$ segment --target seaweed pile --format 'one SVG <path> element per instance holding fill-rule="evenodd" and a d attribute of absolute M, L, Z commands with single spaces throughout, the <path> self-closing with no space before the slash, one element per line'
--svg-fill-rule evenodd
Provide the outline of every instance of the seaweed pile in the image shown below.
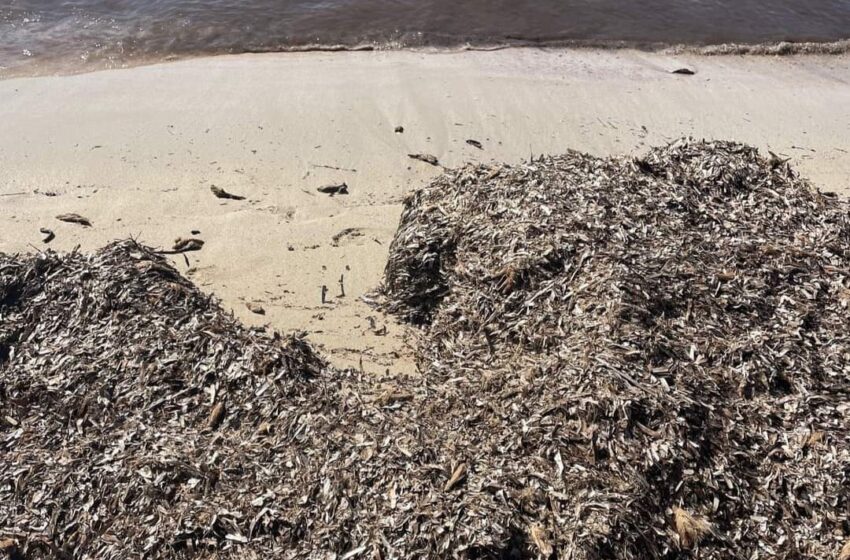
<path fill-rule="evenodd" d="M 297 558 L 346 560 L 360 558 L 761 559 L 835 558 L 850 536 L 850 335 L 846 326 L 850 292 L 850 217 L 847 202 L 812 189 L 783 162 L 737 144 L 679 142 L 635 159 L 601 159 L 573 152 L 516 165 L 471 166 L 447 172 L 407 200 L 380 291 L 379 305 L 421 326 L 420 375 L 376 377 L 329 367 L 304 339 L 244 327 L 154 252 L 132 241 L 116 242 L 93 254 L 0 255 L 0 553 L 15 558 Z"/>
<path fill-rule="evenodd" d="M 325 383 L 328 366 L 300 336 L 284 337 L 244 327 L 180 275 L 161 256 L 130 240 L 111 244 L 93 255 L 44 253 L 27 256 L 0 256 L 0 537 L 0 551 L 22 558 L 164 558 L 205 556 L 250 558 L 239 548 L 249 542 L 251 550 L 273 555 L 305 531 L 311 495 L 321 489 L 318 463 L 332 469 L 335 444 L 352 439 L 346 428 L 346 414 L 358 397 L 345 389 L 350 380 L 344 372 L 332 377 L 332 392 Z"/>
<path fill-rule="evenodd" d="M 470 540 L 489 546 L 511 538 L 520 555 L 566 558 L 726 558 L 819 559 L 835 557 L 850 534 L 850 309 L 850 206 L 833 195 L 816 192 L 778 157 L 762 158 L 755 149 L 734 143 L 680 141 L 633 159 L 601 159 L 574 152 L 513 166 L 472 166 L 448 172 L 407 199 L 381 287 L 385 308 L 424 328 L 418 357 L 423 375 L 437 387 L 429 414 L 439 421 L 439 434 L 429 434 L 438 453 L 465 466 L 465 495 L 443 513 L 464 530 L 479 531 Z"/>

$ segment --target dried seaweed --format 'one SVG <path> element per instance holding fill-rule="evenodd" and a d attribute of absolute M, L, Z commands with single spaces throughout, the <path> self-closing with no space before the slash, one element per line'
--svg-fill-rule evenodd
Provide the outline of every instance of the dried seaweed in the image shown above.
<path fill-rule="evenodd" d="M 330 184 L 318 187 L 317 191 L 321 193 L 330 195 L 331 197 L 338 194 L 345 195 L 349 194 L 348 185 L 345 183 L 338 184 Z"/>
<path fill-rule="evenodd" d="M 418 160 L 429 164 L 435 166 L 440 166 L 439 161 L 437 157 L 430 154 L 426 154 L 416 153 L 414 154 L 408 154 L 409 158 Z"/>
<path fill-rule="evenodd" d="M 816 559 L 833 557 L 848 535 L 850 503 L 850 336 L 846 319 L 850 302 L 850 219 L 846 201 L 816 192 L 784 163 L 762 158 L 755 149 L 733 143 L 680 141 L 636 159 L 601 159 L 574 152 L 517 165 L 471 166 L 448 172 L 407 199 L 385 272 L 382 307 L 424 327 L 418 357 L 422 374 L 434 390 L 427 411 L 434 421 L 421 431 L 432 446 L 437 464 L 469 464 L 462 501 L 435 507 L 433 516 L 455 520 L 448 550 L 511 551 L 522 556 L 548 555 L 549 544 L 557 558 L 679 558 L 693 546 L 702 559 Z"/>
<path fill-rule="evenodd" d="M 850 458 L 847 307 L 850 303 L 850 228 L 847 202 L 812 191 L 786 164 L 772 166 L 753 149 L 734 144 L 682 142 L 635 159 L 600 159 L 576 153 L 509 166 L 472 166 L 448 172 L 408 199 L 386 268 L 382 306 L 422 324 L 418 376 L 371 376 L 329 368 L 300 337 L 283 337 L 242 326 L 155 253 L 132 242 L 119 242 L 93 254 L 0 256 L 0 543 L 23 558 L 415 558 L 710 559 L 819 559 L 835 557 L 848 538 Z"/>
<path fill-rule="evenodd" d="M 220 199 L 239 200 L 243 200 L 246 198 L 243 196 L 234 194 L 214 185 L 209 188 L 214 196 Z"/>
<path fill-rule="evenodd" d="M 55 233 L 48 228 L 43 228 L 43 227 L 38 230 L 45 236 L 42 240 L 43 243 L 47 244 L 51 242 L 55 237 Z"/>
<path fill-rule="evenodd" d="M 265 315 L 266 311 L 261 305 L 255 302 L 246 302 L 246 308 L 253 313 L 260 315 Z"/>
<path fill-rule="evenodd" d="M 274 509 L 277 500 L 296 508 L 294 494 L 306 490 L 293 484 L 293 474 L 318 460 L 303 456 L 297 442 L 332 431 L 332 427 L 309 419 L 321 410 L 326 388 L 320 380 L 326 365 L 301 338 L 284 338 L 243 327 L 154 252 L 129 241 L 111 245 L 93 255 L 44 253 L 23 257 L 0 255 L 0 488 L 0 540 L 10 539 L 22 557 L 112 558 L 194 556 L 220 548 L 226 552 L 244 537 L 266 547 L 275 534 L 298 534 L 297 518 Z M 272 438 L 257 431 L 266 423 L 265 431 L 290 442 L 292 452 L 280 451 Z M 328 450 L 333 440 L 319 440 L 312 450 Z"/>
<path fill-rule="evenodd" d="M 55 216 L 57 220 L 69 223 L 75 223 L 81 225 L 85 227 L 91 227 L 92 225 L 89 219 L 75 213 L 66 213 Z"/>
<path fill-rule="evenodd" d="M 178 237 L 175 241 L 172 247 L 172 251 L 176 253 L 188 252 L 201 250 L 204 245 L 204 241 L 197 238 L 186 238 Z"/>
<path fill-rule="evenodd" d="M 332 236 L 332 243 L 334 246 L 338 246 L 340 242 L 344 240 L 363 236 L 364 235 L 361 229 L 362 228 L 351 227 L 345 228 Z"/>

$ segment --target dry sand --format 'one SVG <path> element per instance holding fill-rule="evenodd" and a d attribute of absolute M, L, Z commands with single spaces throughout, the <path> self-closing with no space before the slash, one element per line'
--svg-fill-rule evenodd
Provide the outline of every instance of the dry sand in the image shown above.
<path fill-rule="evenodd" d="M 750 57 L 677 56 L 626 51 L 520 50 L 489 52 L 436 53 L 390 52 L 274 54 L 211 58 L 81 75 L 16 79 L 0 81 L 0 252 L 26 251 L 42 247 L 40 226 L 54 230 L 53 249 L 94 249 L 115 238 L 133 236 L 147 244 L 166 248 L 195 229 L 206 243 L 201 251 L 189 254 L 189 275 L 251 324 L 268 324 L 282 331 L 304 330 L 341 365 L 358 365 L 362 357 L 365 370 L 412 371 L 403 329 L 358 300 L 378 284 L 405 193 L 427 182 L 439 169 L 406 157 L 409 152 L 432 153 L 448 166 L 494 159 L 515 162 L 534 154 L 563 152 L 568 147 L 597 154 L 634 154 L 680 136 L 738 140 L 786 156 L 821 189 L 850 193 L 850 56 Z M 343 181 L 350 185 L 351 195 L 331 197 L 315 192 L 318 185 Z M 56 214 L 76 212 L 92 220 L 92 228 L 58 222 Z M 211 184 L 247 197 L 244 201 L 221 201 L 210 194 Z M 257 302 L 267 311 L 263 317 L 250 312 L 244 302 Z M 695 76 L 673 75 L 668 71 L 684 66 L 695 69 Z M 359 233 L 334 243 L 333 236 L 348 227 Z M 320 304 L 322 284 L 328 287 L 328 304 Z M 483 151 L 464 143 L 469 138 L 482 142 Z M 344 275 L 345 297 L 339 297 L 339 276 Z"/>

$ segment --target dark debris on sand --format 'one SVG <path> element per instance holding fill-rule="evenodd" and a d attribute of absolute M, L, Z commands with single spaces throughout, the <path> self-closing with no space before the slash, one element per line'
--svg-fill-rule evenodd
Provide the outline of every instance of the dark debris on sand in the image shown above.
<path fill-rule="evenodd" d="M 850 459 L 847 307 L 850 303 L 850 227 L 846 202 L 814 192 L 785 165 L 771 165 L 750 148 L 731 143 L 680 143 L 655 150 L 639 160 L 595 158 L 573 152 L 516 166 L 471 166 L 448 172 L 408 199 L 390 254 L 379 304 L 421 325 L 420 376 L 383 378 L 332 369 L 300 338 L 284 338 L 242 326 L 155 253 L 130 241 L 114 244 L 92 255 L 0 256 L 0 545 L 24 558 L 357 558 L 764 559 L 835 559 L 850 536 Z"/>

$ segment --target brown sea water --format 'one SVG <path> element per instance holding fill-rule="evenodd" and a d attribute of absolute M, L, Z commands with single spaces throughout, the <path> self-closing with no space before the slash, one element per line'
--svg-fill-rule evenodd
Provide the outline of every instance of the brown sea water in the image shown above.
<path fill-rule="evenodd" d="M 0 0 L 0 75 L 92 70 L 194 55 L 295 50 L 310 48 L 441 48 L 576 44 L 581 45 L 654 47 L 677 44 L 704 45 L 727 43 L 757 44 L 790 41 L 828 42 L 850 38 L 850 0 L 243 0 Z"/>

